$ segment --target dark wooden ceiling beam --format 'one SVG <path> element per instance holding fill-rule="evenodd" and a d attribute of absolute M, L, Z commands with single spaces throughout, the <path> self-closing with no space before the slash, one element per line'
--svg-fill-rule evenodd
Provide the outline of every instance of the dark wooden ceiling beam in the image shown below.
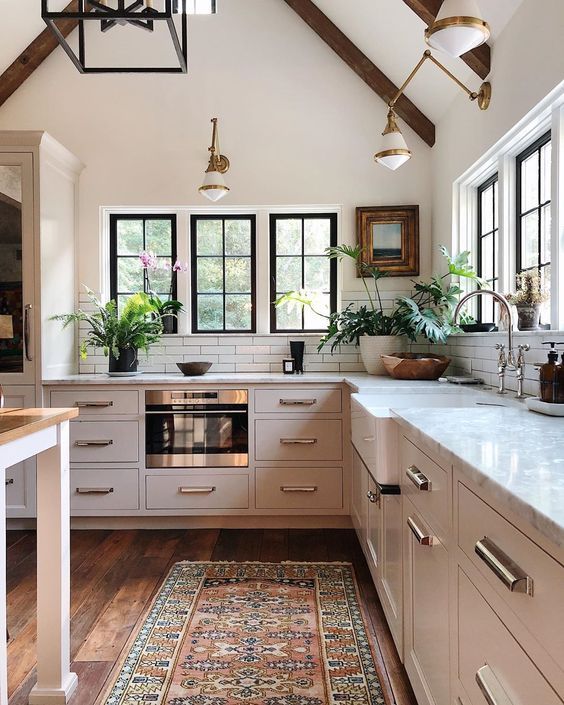
<path fill-rule="evenodd" d="M 28 46 L 4 72 L 0 77 L 0 106 L 8 99 L 59 45 L 57 40 L 53 33 L 46 27 Z M 57 25 L 63 35 L 67 37 L 77 26 L 78 22 L 74 19 L 58 20 Z M 74 12 L 78 11 L 78 0 L 73 0 L 65 7 L 64 11 Z"/>
<path fill-rule="evenodd" d="M 485 79 L 489 74 L 491 67 L 491 48 L 486 42 L 478 47 L 464 54 L 460 57 L 480 78 Z M 407 6 L 411 9 L 429 26 L 433 23 L 437 15 L 442 4 L 442 0 L 403 0 Z"/>
<path fill-rule="evenodd" d="M 381 98 L 388 104 L 399 90 L 394 84 L 311 0 L 284 0 L 352 70 Z M 435 125 L 403 94 L 395 105 L 395 111 L 429 146 L 433 146 L 435 139 Z"/>

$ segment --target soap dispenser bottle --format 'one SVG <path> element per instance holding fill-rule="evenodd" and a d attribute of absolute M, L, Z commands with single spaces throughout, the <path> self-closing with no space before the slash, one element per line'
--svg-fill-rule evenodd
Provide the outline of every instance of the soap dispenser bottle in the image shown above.
<path fill-rule="evenodd" d="M 564 368 L 558 362 L 558 351 L 555 350 L 556 341 L 548 341 L 542 344 L 551 346 L 548 355 L 548 361 L 540 367 L 540 397 L 543 402 L 550 403 L 558 403 L 559 389 L 559 378 L 562 374 Z M 563 398 L 560 403 L 564 402 Z M 563 392 L 560 392 L 561 397 Z"/>

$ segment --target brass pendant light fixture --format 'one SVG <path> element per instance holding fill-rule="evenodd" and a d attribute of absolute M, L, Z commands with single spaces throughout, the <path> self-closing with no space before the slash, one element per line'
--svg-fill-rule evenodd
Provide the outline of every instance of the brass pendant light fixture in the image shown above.
<path fill-rule="evenodd" d="M 486 42 L 490 35 L 489 24 L 480 17 L 480 12 L 476 0 L 444 0 L 434 22 L 425 30 L 425 41 L 433 48 L 445 52 L 454 57 L 458 57 Z"/>
<path fill-rule="evenodd" d="M 212 143 L 208 150 L 210 153 L 210 159 L 206 170 L 203 184 L 199 189 L 200 194 L 212 201 L 217 201 L 224 197 L 230 190 L 226 184 L 223 176 L 228 170 L 230 166 L 229 159 L 220 153 L 218 133 L 218 119 L 214 117 L 211 121 L 213 125 L 212 132 Z"/>
<path fill-rule="evenodd" d="M 432 55 L 430 50 L 426 50 L 418 63 L 409 75 L 393 98 L 388 104 L 389 109 L 386 126 L 382 134 L 383 138 L 380 149 L 374 156 L 376 162 L 392 170 L 396 169 L 411 158 L 411 152 L 408 147 L 397 123 L 394 108 L 395 104 L 424 63 L 429 60 L 439 68 L 461 88 L 466 92 L 470 100 L 476 102 L 480 110 L 486 110 L 490 104 L 491 96 L 491 83 L 483 82 L 478 92 L 472 91 L 458 79 Z"/>

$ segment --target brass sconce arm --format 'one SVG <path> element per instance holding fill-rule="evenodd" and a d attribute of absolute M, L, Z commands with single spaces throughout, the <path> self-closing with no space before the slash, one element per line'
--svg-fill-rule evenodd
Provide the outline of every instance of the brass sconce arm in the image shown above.
<path fill-rule="evenodd" d="M 471 101 L 477 100 L 478 106 L 481 110 L 486 110 L 490 104 L 491 96 L 491 84 L 487 82 L 482 83 L 479 92 L 473 92 L 432 55 L 430 50 L 426 50 L 420 60 L 399 89 L 388 105 L 392 110 L 396 103 L 426 60 L 429 59 L 460 87 L 460 88 L 466 92 Z"/>
<path fill-rule="evenodd" d="M 212 139 L 211 146 L 207 149 L 210 153 L 210 160 L 206 172 L 218 172 L 222 174 L 228 171 L 230 164 L 229 159 L 220 153 L 217 124 L 218 119 L 213 117 L 211 121 L 213 125 L 212 132 Z"/>

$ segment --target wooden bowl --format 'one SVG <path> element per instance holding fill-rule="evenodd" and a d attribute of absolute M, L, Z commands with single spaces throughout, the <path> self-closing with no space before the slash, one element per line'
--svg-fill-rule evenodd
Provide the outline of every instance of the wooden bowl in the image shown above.
<path fill-rule="evenodd" d="M 437 355 L 430 353 L 394 353 L 391 355 L 382 355 L 382 360 L 385 368 L 389 375 L 395 379 L 412 380 L 436 380 L 444 373 L 451 361 L 450 357 Z"/>
<path fill-rule="evenodd" d="M 209 362 L 184 362 L 182 363 L 176 363 L 183 375 L 188 376 L 200 376 L 204 374 L 209 370 L 213 363 Z"/>

